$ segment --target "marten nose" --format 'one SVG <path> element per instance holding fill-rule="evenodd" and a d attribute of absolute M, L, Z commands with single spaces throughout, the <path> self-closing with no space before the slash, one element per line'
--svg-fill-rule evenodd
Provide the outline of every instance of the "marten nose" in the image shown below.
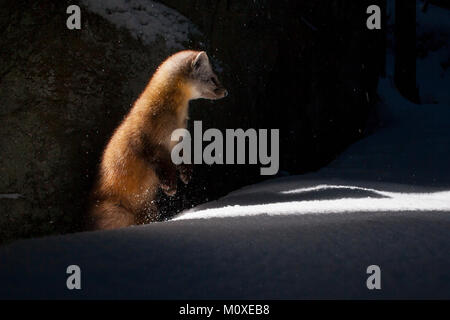
<path fill-rule="evenodd" d="M 227 96 L 228 95 L 228 91 L 222 86 L 221 85 L 219 86 L 215 89 L 214 88 L 214 93 L 218 96 L 222 97 L 222 98 Z"/>

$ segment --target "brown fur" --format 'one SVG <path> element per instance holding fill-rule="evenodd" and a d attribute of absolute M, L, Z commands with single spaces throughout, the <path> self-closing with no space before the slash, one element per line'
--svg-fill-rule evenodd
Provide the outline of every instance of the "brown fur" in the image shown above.
<path fill-rule="evenodd" d="M 157 220 L 158 213 L 154 200 L 160 185 L 167 194 L 172 195 L 176 192 L 176 180 L 179 173 L 186 184 L 189 179 L 189 167 L 182 165 L 176 168 L 170 157 L 170 152 L 173 145 L 170 140 L 171 133 L 178 128 L 185 128 L 188 110 L 188 104 L 191 99 L 206 97 L 198 94 L 197 88 L 198 84 L 192 72 L 193 64 L 199 52 L 193 51 L 182 51 L 168 58 L 156 71 L 149 83 L 119 127 L 117 128 L 104 151 L 99 170 L 99 175 L 92 194 L 92 203 L 89 212 L 88 229 L 110 229 L 132 225 L 146 223 Z M 215 90 L 218 97 L 207 96 L 207 98 L 220 98 L 226 95 L 226 90 L 219 85 Z"/>

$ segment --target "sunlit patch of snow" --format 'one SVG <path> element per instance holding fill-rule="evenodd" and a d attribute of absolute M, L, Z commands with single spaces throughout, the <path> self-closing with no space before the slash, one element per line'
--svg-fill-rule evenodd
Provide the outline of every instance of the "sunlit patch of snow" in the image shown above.
<path fill-rule="evenodd" d="M 405 196 L 409 197 L 410 195 L 417 196 L 421 196 L 426 195 L 426 196 L 439 194 L 446 194 L 450 195 L 450 191 L 439 192 L 429 193 L 407 193 L 393 192 L 383 191 L 371 188 L 366 188 L 357 186 L 339 185 L 329 185 L 323 184 L 325 185 L 319 185 L 312 187 L 302 188 L 291 190 L 283 191 L 280 193 L 287 194 L 296 194 L 309 192 L 313 191 L 317 191 L 333 189 L 339 189 L 356 190 L 367 191 L 375 193 L 385 197 L 393 198 Z M 450 202 L 450 197 L 448 199 Z"/>
<path fill-rule="evenodd" d="M 283 202 L 253 205 L 239 205 L 227 206 L 219 208 L 206 209 L 192 212 L 186 212 L 178 216 L 174 220 L 219 218 L 244 216 L 267 215 L 273 216 L 278 215 L 324 214 L 358 212 L 400 212 L 431 211 L 450 212 L 450 191 L 445 191 L 426 193 L 410 193 L 390 192 L 367 188 L 339 185 L 319 185 L 312 187 L 304 188 L 287 191 L 283 191 L 284 194 L 294 194 L 332 189 L 357 190 L 370 191 L 385 197 L 386 198 L 374 198 L 370 197 L 362 198 L 353 198 L 345 197 L 338 199 L 297 201 Z"/>

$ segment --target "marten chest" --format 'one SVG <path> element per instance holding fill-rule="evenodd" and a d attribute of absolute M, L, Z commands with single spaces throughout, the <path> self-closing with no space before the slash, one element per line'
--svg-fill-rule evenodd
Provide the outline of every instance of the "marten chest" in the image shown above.
<path fill-rule="evenodd" d="M 166 145 L 169 151 L 171 151 L 174 145 L 178 143 L 178 141 L 172 141 L 171 138 L 173 132 L 177 129 L 186 129 L 187 125 L 188 117 L 188 110 L 187 105 L 186 107 L 176 113 L 172 115 L 171 119 L 168 121 L 167 126 L 164 127 L 165 134 L 166 138 Z"/>

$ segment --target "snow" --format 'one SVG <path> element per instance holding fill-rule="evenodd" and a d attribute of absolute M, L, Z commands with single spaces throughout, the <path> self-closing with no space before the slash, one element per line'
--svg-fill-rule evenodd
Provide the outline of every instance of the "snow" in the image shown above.
<path fill-rule="evenodd" d="M 218 200 L 209 202 L 183 212 L 171 221 L 107 231 L 88 232 L 16 242 L 0 248 L 0 298 L 137 299 L 275 299 L 359 298 L 372 299 L 450 298 L 450 107 L 447 98 L 449 83 L 446 76 L 430 89 L 429 94 L 433 103 L 416 105 L 405 100 L 396 90 L 392 80 L 393 60 L 389 51 L 387 77 L 380 81 L 378 91 L 381 100 L 379 111 L 383 126 L 376 132 L 352 145 L 328 166 L 314 173 L 273 179 L 237 190 Z M 66 290 L 66 267 L 72 264 L 79 265 L 82 271 L 82 291 Z M 367 267 L 374 264 L 380 266 L 382 290 L 366 289 Z M 423 32 L 435 20 L 449 13 L 430 4 L 427 16 L 419 19 Z M 430 79 L 436 80 L 436 70 L 431 68 L 422 74 L 418 71 L 418 82 L 422 87 Z M 420 63 L 436 66 L 436 56 L 429 53 Z M 117 1 L 116 11 L 124 11 L 125 2 Z M 441 65 L 440 71 L 447 73 Z"/>
<path fill-rule="evenodd" d="M 314 187 L 284 191 L 280 194 L 299 194 L 310 193 L 308 197 L 314 196 L 314 192 L 322 193 L 322 191 L 337 190 L 342 192 L 333 196 L 339 196 L 339 199 L 328 199 L 280 202 L 257 204 L 259 205 L 247 205 L 219 206 L 219 208 L 205 209 L 199 211 L 195 210 L 181 214 L 175 220 L 217 218 L 244 216 L 267 215 L 274 216 L 278 215 L 319 214 L 333 214 L 349 212 L 393 212 L 402 211 L 406 212 L 421 211 L 450 212 L 450 191 L 429 193 L 406 193 L 379 191 L 374 189 L 351 186 L 327 185 L 319 185 Z M 371 196 L 360 198 L 353 198 L 346 196 L 345 191 L 356 191 L 372 192 L 375 197 Z M 266 193 L 261 199 L 267 199 Z M 267 191 L 270 192 L 270 185 Z M 383 198 L 379 198 L 376 196 L 382 196 Z"/>
<path fill-rule="evenodd" d="M 131 0 L 82 0 L 81 3 L 86 6 L 89 10 L 100 15 L 117 26 L 129 30 L 134 37 L 142 40 L 144 44 L 152 45 L 160 39 L 164 40 L 167 48 L 171 50 L 181 50 L 186 48 L 185 43 L 189 42 L 190 35 L 196 34 L 200 35 L 200 30 L 185 17 L 176 11 L 152 0 L 145 1 Z"/>

